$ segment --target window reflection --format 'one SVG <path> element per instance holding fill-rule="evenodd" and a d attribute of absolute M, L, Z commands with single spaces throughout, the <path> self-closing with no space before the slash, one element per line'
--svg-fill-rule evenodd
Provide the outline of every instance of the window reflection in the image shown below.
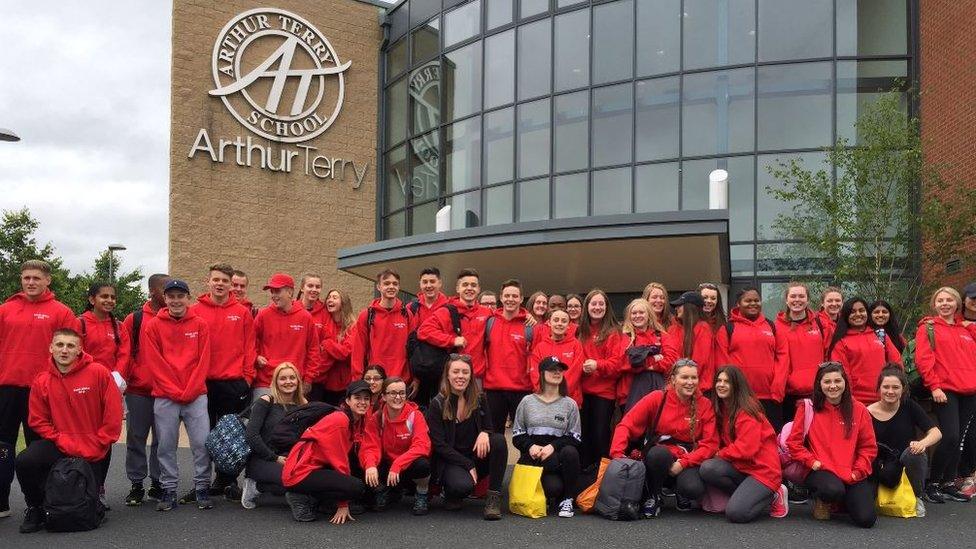
<path fill-rule="evenodd" d="M 445 54 L 442 77 L 444 102 L 444 120 L 448 121 L 464 117 L 480 110 L 482 85 L 481 70 L 482 65 L 481 52 L 481 42 L 476 42 L 469 45 Z"/>
<path fill-rule="evenodd" d="M 556 172 L 571 171 L 586 168 L 588 164 L 589 134 L 588 122 L 589 114 L 589 91 L 584 91 L 558 96 L 554 100 L 554 156 Z"/>
<path fill-rule="evenodd" d="M 518 178 L 524 178 L 547 174 L 549 171 L 550 153 L 549 99 L 545 99 L 518 106 Z"/>
<path fill-rule="evenodd" d="M 755 0 L 684 0 L 683 29 L 684 70 L 754 62 L 755 58 Z"/>
<path fill-rule="evenodd" d="M 682 155 L 687 156 L 707 155 L 751 151 L 754 145 L 754 73 L 752 68 L 685 75 L 682 98 Z"/>

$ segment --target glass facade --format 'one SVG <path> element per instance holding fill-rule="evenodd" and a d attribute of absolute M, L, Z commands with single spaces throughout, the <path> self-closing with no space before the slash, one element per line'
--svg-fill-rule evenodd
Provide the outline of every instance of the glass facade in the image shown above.
<path fill-rule="evenodd" d="M 767 167 L 796 157 L 809 167 L 822 167 L 823 149 L 840 137 L 857 144 L 856 117 L 881 91 L 913 83 L 915 0 L 405 0 L 389 12 L 389 40 L 383 56 L 383 127 L 379 238 L 387 239 L 433 232 L 436 211 L 451 205 L 451 229 L 596 215 L 707 209 L 709 171 L 719 168 L 729 171 L 730 253 L 733 283 L 775 285 L 794 273 L 816 271 L 817 260 L 775 231 L 775 216 L 791 207 L 774 200 L 765 189 L 780 184 L 768 174 Z"/>

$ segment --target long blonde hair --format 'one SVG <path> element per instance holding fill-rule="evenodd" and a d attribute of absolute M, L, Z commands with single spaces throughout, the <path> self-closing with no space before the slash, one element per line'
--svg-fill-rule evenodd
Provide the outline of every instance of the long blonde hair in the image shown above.
<path fill-rule="evenodd" d="M 274 403 L 283 404 L 288 404 L 303 405 L 308 403 L 304 393 L 304 383 L 298 370 L 293 363 L 287 362 L 282 362 L 276 366 L 273 372 L 270 383 L 271 395 Z M 295 394 L 291 397 L 292 402 L 285 402 L 285 397 L 279 392 L 277 384 L 278 379 L 282 371 L 290 368 L 296 375 L 298 381 Z"/>
<path fill-rule="evenodd" d="M 333 292 L 336 292 L 340 298 L 339 321 L 340 333 L 344 333 L 355 323 L 356 319 L 353 309 L 350 295 L 342 290 L 337 288 L 330 288 L 325 294 L 325 299 L 328 300 L 328 296 Z"/>
<path fill-rule="evenodd" d="M 674 316 L 672 311 L 668 302 L 669 298 L 669 294 L 667 289 L 663 284 L 656 282 L 651 282 L 646 285 L 642 294 L 642 298 L 649 303 L 650 295 L 654 289 L 659 290 L 663 293 L 665 301 L 664 308 L 662 312 L 662 317 L 658 322 L 652 310 L 650 315 L 654 317 L 658 325 L 663 326 L 663 330 L 668 330 L 674 321 Z"/>
<path fill-rule="evenodd" d="M 631 313 L 634 308 L 638 307 L 642 307 L 646 310 L 648 318 L 648 330 L 663 332 L 667 330 L 661 324 L 653 313 L 649 302 L 646 299 L 638 298 L 631 301 L 625 309 L 622 327 L 622 332 L 630 338 L 631 344 L 635 341 L 637 331 L 631 320 Z"/>

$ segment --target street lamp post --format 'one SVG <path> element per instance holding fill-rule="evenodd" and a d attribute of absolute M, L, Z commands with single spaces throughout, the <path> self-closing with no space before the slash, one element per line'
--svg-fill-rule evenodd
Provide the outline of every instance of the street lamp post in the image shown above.
<path fill-rule="evenodd" d="M 4 128 L 0 128 L 0 141 L 4 141 L 15 142 L 20 141 L 20 137 L 12 130 Z"/>
<path fill-rule="evenodd" d="M 125 246 L 121 244 L 111 244 L 108 246 L 109 256 L 109 264 L 108 268 L 109 272 L 109 282 L 113 285 L 115 281 L 114 262 L 115 264 L 114 256 L 114 252 L 118 251 L 122 251 L 127 250 Z"/>

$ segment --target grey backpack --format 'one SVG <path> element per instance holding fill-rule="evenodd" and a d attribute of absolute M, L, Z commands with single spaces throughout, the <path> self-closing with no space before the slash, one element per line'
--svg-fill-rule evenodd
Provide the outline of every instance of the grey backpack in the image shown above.
<path fill-rule="evenodd" d="M 627 458 L 617 458 L 612 460 L 605 471 L 594 507 L 595 511 L 606 518 L 613 520 L 637 520 L 640 516 L 640 505 L 645 483 L 645 467 L 643 462 Z"/>

